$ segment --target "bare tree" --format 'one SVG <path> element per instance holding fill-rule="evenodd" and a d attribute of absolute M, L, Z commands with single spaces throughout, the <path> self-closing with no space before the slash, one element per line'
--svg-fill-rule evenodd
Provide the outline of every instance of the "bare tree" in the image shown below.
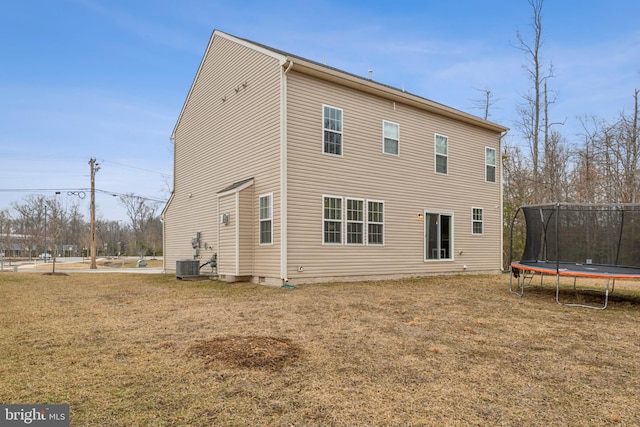
<path fill-rule="evenodd" d="M 570 173 L 569 166 L 570 153 L 568 149 L 563 136 L 556 130 L 551 130 L 545 137 L 544 184 L 545 182 L 543 200 L 547 202 L 564 201 L 569 201 L 572 196 L 569 190 L 568 182 Z"/>
<path fill-rule="evenodd" d="M 132 193 L 128 193 L 120 197 L 120 203 L 125 207 L 133 234 L 136 241 L 135 245 L 142 259 L 147 249 L 147 238 L 146 233 L 155 216 L 158 209 L 158 204 L 147 199 L 138 196 Z"/>
<path fill-rule="evenodd" d="M 82 249 L 82 244 L 88 245 L 90 238 L 89 224 L 83 216 L 77 203 L 72 203 L 68 209 L 68 220 L 66 229 L 64 231 L 64 235 L 63 239 L 66 244 L 70 244 L 75 250 Z"/>
<path fill-rule="evenodd" d="M 620 165 L 622 178 L 622 185 L 621 198 L 623 203 L 636 203 L 638 199 L 637 189 L 638 177 L 638 170 L 640 158 L 640 150 L 638 138 L 638 106 L 638 96 L 639 92 L 636 88 L 634 92 L 634 106 L 632 115 L 626 115 L 622 114 L 618 123 L 612 131 L 617 144 L 613 152 L 617 159 Z"/>
<path fill-rule="evenodd" d="M 154 256 L 157 255 L 159 249 L 162 249 L 163 242 L 162 239 L 162 223 L 159 216 L 155 216 L 151 221 L 148 226 L 148 230 L 147 235 L 148 243 L 151 249 Z"/>
<path fill-rule="evenodd" d="M 11 217 L 7 208 L 2 210 L 0 210 L 0 269 L 4 268 L 4 261 L 7 254 L 11 257 L 13 246 L 11 227 Z"/>
<path fill-rule="evenodd" d="M 54 196 L 46 200 L 45 202 L 48 209 L 48 233 L 52 241 L 53 246 L 52 267 L 52 272 L 55 273 L 56 263 L 58 252 L 58 245 L 65 229 L 67 226 L 68 218 L 67 211 L 60 199 Z"/>
<path fill-rule="evenodd" d="M 529 203 L 532 199 L 532 191 L 531 172 L 528 161 L 517 146 L 506 143 L 503 146 L 502 162 L 503 164 L 503 220 L 504 246 L 503 250 L 505 254 L 504 258 L 506 263 L 505 268 L 509 265 L 510 261 L 509 256 L 512 249 L 519 255 L 524 247 L 524 241 L 525 229 L 523 223 L 511 231 L 511 223 L 514 218 L 519 207 Z M 512 241 L 509 233 L 513 231 L 514 235 L 513 243 L 514 242 L 521 242 L 519 247 L 517 243 L 515 248 L 510 247 Z"/>
<path fill-rule="evenodd" d="M 17 213 L 16 221 L 20 231 L 25 237 L 29 250 L 30 258 L 32 249 L 38 247 L 42 242 L 42 251 L 45 252 L 47 248 L 47 238 L 45 235 L 45 211 L 46 201 L 44 195 L 35 195 L 31 194 L 23 198 L 22 202 L 17 202 L 13 204 L 13 208 Z"/>
<path fill-rule="evenodd" d="M 527 141 L 530 149 L 532 166 L 533 196 L 533 202 L 540 202 L 543 198 L 542 190 L 541 169 L 542 158 L 541 153 L 541 136 L 543 107 L 547 107 L 546 90 L 546 80 L 553 76 L 552 68 L 550 65 L 548 74 L 543 76 L 541 55 L 542 39 L 542 16 L 543 0 L 528 0 L 533 12 L 531 26 L 533 30 L 533 40 L 528 43 L 518 30 L 517 35 L 518 43 L 516 47 L 524 53 L 528 62 L 523 67 L 532 85 L 530 91 L 522 97 L 524 101 L 518 108 L 519 120 L 516 125 L 520 130 Z"/>
<path fill-rule="evenodd" d="M 582 147 L 577 151 L 576 162 L 572 177 L 572 187 L 576 188 L 576 198 L 580 201 L 596 203 L 638 203 L 638 186 L 640 182 L 640 143 L 639 136 L 640 122 L 639 99 L 640 91 L 635 90 L 633 111 L 629 114 L 622 113 L 614 123 L 607 123 L 596 118 L 582 121 L 585 139 Z"/>

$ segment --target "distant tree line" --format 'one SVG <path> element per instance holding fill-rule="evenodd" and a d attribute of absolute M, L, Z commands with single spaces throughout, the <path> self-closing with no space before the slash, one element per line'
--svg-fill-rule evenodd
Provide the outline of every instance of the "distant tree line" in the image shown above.
<path fill-rule="evenodd" d="M 561 131 L 565 119 L 559 120 L 552 117 L 552 107 L 556 99 L 556 94 L 552 89 L 553 65 L 543 61 L 542 12 L 543 0 L 528 0 L 533 12 L 531 22 L 532 36 L 529 40 L 518 32 L 516 48 L 522 51 L 526 60 L 523 68 L 531 84 L 517 108 L 518 120 L 515 126 L 522 138 L 519 143 L 504 143 L 502 156 L 503 164 L 505 253 L 509 250 L 511 221 L 519 206 L 543 203 L 599 203 L 614 204 L 639 202 L 638 192 L 640 151 L 639 128 L 639 92 L 637 88 L 630 94 L 631 108 L 620 106 L 622 112 L 617 119 L 609 122 L 595 117 L 579 117 L 583 130 L 580 141 L 570 143 Z M 521 228 L 513 231 L 520 235 L 525 231 Z"/>
<path fill-rule="evenodd" d="M 90 224 L 81 212 L 78 203 L 65 204 L 65 198 L 59 195 L 47 196 L 32 193 L 9 207 L 0 211 L 0 253 L 4 253 L 5 257 L 35 257 L 43 253 L 55 254 L 62 256 L 90 256 L 89 250 L 91 241 Z M 157 202 L 153 202 L 130 193 L 120 197 L 120 203 L 126 208 L 128 221 L 116 221 L 97 218 L 95 224 L 96 248 L 96 256 L 107 256 L 130 255 L 145 256 L 162 255 L 162 225 L 158 214 L 159 206 Z"/>

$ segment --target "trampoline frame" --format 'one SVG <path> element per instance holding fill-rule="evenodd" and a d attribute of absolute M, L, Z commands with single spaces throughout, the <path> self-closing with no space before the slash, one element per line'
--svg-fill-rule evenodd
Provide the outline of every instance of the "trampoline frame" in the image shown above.
<path fill-rule="evenodd" d="M 511 273 L 509 291 L 513 294 L 523 297 L 525 288 L 533 286 L 524 284 L 527 279 L 531 282 L 535 274 L 540 274 L 540 287 L 543 283 L 544 275 L 556 276 L 556 288 L 555 295 L 556 303 L 563 305 L 575 307 L 580 307 L 603 310 L 607 307 L 610 293 L 611 294 L 615 291 L 615 279 L 640 279 L 640 274 L 636 275 L 632 274 L 618 274 L 604 273 L 600 274 L 586 273 L 575 270 L 536 267 L 518 262 L 512 262 L 510 265 Z M 602 306 L 596 306 L 584 304 L 572 303 L 564 303 L 560 301 L 559 294 L 561 277 L 573 277 L 573 284 L 574 290 L 577 290 L 577 278 L 581 277 L 606 279 L 604 291 L 599 291 L 604 293 L 604 302 Z M 516 287 L 513 286 L 513 278 L 516 277 Z M 514 273 L 514 269 L 518 271 L 518 273 Z"/>
<path fill-rule="evenodd" d="M 573 262 L 562 262 L 558 260 L 550 261 L 513 261 L 513 228 L 518 214 L 523 208 L 530 207 L 542 208 L 555 207 L 556 211 L 555 219 L 557 232 L 558 211 L 561 206 L 613 207 L 618 208 L 630 205 L 576 205 L 555 203 L 525 206 L 518 208 L 511 223 L 510 261 L 509 270 L 511 272 L 509 289 L 510 293 L 523 297 L 525 288 L 532 287 L 531 283 L 535 274 L 540 274 L 540 286 L 542 286 L 545 275 L 556 276 L 556 283 L 555 298 L 557 304 L 603 310 L 607 307 L 610 295 L 615 289 L 615 279 L 623 279 L 640 280 L 640 267 L 633 267 L 591 264 L 580 264 Z M 564 303 L 560 301 L 560 277 L 574 277 L 574 290 L 577 290 L 576 283 L 578 277 L 585 278 L 606 279 L 604 291 L 604 302 L 601 306 L 573 303 Z M 636 268 L 637 273 L 629 271 Z M 513 281 L 516 277 L 516 287 Z M 529 284 L 526 284 L 527 279 Z"/>

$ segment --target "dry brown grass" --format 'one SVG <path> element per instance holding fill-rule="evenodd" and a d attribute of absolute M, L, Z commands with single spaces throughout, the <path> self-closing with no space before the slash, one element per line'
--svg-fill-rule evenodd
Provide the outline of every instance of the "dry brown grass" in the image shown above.
<path fill-rule="evenodd" d="M 491 425 L 524 426 L 571 425 L 640 425 L 640 292 L 619 284 L 607 311 L 597 311 L 556 305 L 552 286 L 528 290 L 523 299 L 509 294 L 507 276 L 448 277 L 345 284 L 309 285 L 292 289 L 202 281 L 179 281 L 170 275 L 91 274 L 75 273 L 65 277 L 20 273 L 0 274 L 0 403 L 69 403 L 72 426 L 178 426 L 403 425 Z M 582 298 L 566 288 L 563 298 Z"/>

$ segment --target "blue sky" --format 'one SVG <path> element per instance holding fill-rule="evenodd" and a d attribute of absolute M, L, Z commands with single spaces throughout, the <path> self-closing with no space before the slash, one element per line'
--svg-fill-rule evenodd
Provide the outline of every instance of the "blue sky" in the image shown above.
<path fill-rule="evenodd" d="M 516 47 L 516 31 L 531 41 L 531 8 L 526 0 L 440 1 L 325 1 L 111 0 L 16 0 L 2 2 L 3 24 L 0 29 L 0 210 L 30 193 L 10 190 L 89 188 L 89 159 L 95 157 L 102 168 L 96 176 L 98 217 L 111 220 L 126 219 L 125 211 L 111 194 L 133 193 L 153 199 L 168 199 L 173 170 L 172 147 L 169 138 L 214 28 L 365 77 L 372 68 L 373 79 L 473 114 L 483 114 L 473 105 L 485 89 L 490 89 L 496 102 L 489 119 L 511 128 L 508 141 L 518 143 L 516 107 L 530 86 L 522 67 L 526 59 Z M 636 0 L 546 0 L 543 12 L 543 62 L 553 64 L 556 76 L 549 83 L 558 96 L 549 113 L 555 121 L 567 120 L 561 131 L 572 144 L 581 142 L 579 117 L 594 116 L 609 121 L 633 107 L 633 90 L 640 87 L 640 2 Z M 88 218 L 88 195 L 80 204 Z M 62 192 L 67 204 L 74 199 Z M 50 196 L 53 192 L 33 191 Z"/>

